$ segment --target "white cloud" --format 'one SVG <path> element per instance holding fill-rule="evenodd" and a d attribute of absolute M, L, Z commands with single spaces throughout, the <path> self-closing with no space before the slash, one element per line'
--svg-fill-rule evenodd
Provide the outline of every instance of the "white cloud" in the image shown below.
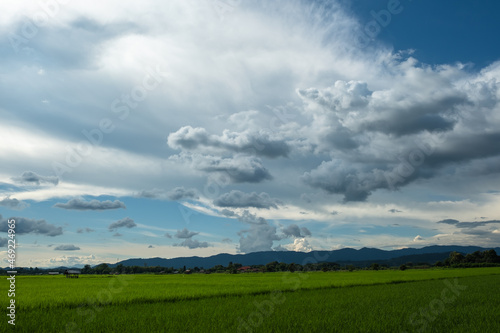
<path fill-rule="evenodd" d="M 306 238 L 295 238 L 293 244 L 286 245 L 285 247 L 292 251 L 301 252 L 309 252 L 313 250 Z"/>

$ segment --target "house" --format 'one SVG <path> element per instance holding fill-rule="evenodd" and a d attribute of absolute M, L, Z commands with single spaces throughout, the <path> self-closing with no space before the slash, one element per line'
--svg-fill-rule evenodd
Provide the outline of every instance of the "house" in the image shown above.
<path fill-rule="evenodd" d="M 76 270 L 65 270 L 64 275 L 65 273 L 66 278 L 78 278 L 81 273 L 80 271 Z"/>
<path fill-rule="evenodd" d="M 59 275 L 59 272 L 48 272 L 48 275 Z"/>
<path fill-rule="evenodd" d="M 253 269 L 249 266 L 243 266 L 239 268 L 236 270 L 239 272 L 248 272 L 252 270 Z"/>

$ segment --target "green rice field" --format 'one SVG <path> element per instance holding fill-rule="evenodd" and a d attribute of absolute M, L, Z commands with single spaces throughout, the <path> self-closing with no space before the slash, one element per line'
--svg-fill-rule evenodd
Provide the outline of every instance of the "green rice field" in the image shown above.
<path fill-rule="evenodd" d="M 498 316 L 500 308 L 500 267 L 493 268 L 359 271 L 348 272 L 273 273 L 165 275 L 129 275 L 111 276 L 83 275 L 78 279 L 67 279 L 62 276 L 17 276 L 16 281 L 16 330 L 22 332 L 271 332 L 500 332 Z M 2 279 L 2 288 L 8 290 L 7 279 Z M 2 327 L 8 327 L 6 316 Z"/>

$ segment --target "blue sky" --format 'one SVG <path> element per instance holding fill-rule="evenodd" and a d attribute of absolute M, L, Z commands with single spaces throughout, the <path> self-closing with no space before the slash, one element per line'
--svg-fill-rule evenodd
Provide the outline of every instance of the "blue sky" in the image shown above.
<path fill-rule="evenodd" d="M 1 97 L 0 102 L 0 244 L 5 262 L 7 219 L 17 218 L 18 265 L 36 267 L 94 264 L 138 257 L 208 256 L 219 253 L 373 247 L 387 249 L 449 244 L 499 246 L 500 167 L 500 47 L 494 40 L 500 29 L 497 2 L 392 0 L 382 1 L 193 1 L 158 2 L 109 1 L 90 7 L 78 2 L 53 1 L 41 4 L 25 0 L 6 5 L 0 14 Z"/>

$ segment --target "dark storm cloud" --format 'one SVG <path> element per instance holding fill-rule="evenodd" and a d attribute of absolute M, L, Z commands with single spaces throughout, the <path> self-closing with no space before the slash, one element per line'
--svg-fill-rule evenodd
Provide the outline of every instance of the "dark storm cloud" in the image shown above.
<path fill-rule="evenodd" d="M 234 152 L 235 153 L 244 153 L 271 158 L 289 156 L 290 148 L 286 142 L 282 140 L 271 139 L 268 134 L 261 132 L 243 133 L 231 132 L 226 130 L 222 136 L 211 135 L 203 128 L 194 128 L 190 126 L 186 126 L 181 128 L 176 132 L 170 134 L 168 138 L 168 144 L 171 148 L 189 151 L 205 151 L 210 148 L 218 150 Z"/>
<path fill-rule="evenodd" d="M 124 203 L 118 200 L 113 201 L 107 200 L 102 202 L 97 200 L 87 201 L 81 198 L 70 199 L 67 203 L 57 203 L 53 206 L 56 207 L 71 210 L 106 210 L 117 209 L 121 208 L 126 209 L 126 207 Z"/>
<path fill-rule="evenodd" d="M 58 185 L 59 181 L 58 177 L 52 176 L 42 176 L 35 173 L 31 171 L 25 171 L 20 177 L 16 177 L 12 180 L 19 181 L 25 183 L 33 183 L 37 185 L 39 185 L 43 183 L 49 183 L 54 185 Z"/>
<path fill-rule="evenodd" d="M 454 109 L 456 106 L 467 103 L 467 99 L 462 95 L 457 92 L 456 95 L 440 96 L 435 100 L 427 101 L 413 101 L 413 105 L 401 107 L 398 104 L 391 108 L 391 104 L 387 105 L 389 111 L 385 112 L 381 112 L 381 119 L 375 120 L 367 120 L 360 128 L 364 130 L 380 132 L 387 134 L 393 134 L 397 136 L 416 134 L 423 131 L 436 132 L 442 132 L 452 130 L 457 120 L 449 119 L 446 115 L 449 111 Z"/>
<path fill-rule="evenodd" d="M 44 220 L 38 220 L 20 217 L 12 217 L 16 222 L 16 229 L 15 227 L 16 234 L 34 234 L 50 236 L 57 236 L 63 234 L 62 227 L 57 227 L 54 225 L 48 223 Z M 0 232 L 8 232 L 8 219 L 3 219 L 0 214 Z"/>
<path fill-rule="evenodd" d="M 452 163 L 467 162 L 476 159 L 481 159 L 500 155 L 500 132 L 496 132 L 492 133 L 476 133 L 468 135 L 456 135 L 448 137 L 440 146 L 436 147 L 436 151 L 426 159 L 426 164 L 435 167 L 444 166 Z"/>
<path fill-rule="evenodd" d="M 177 230 L 176 234 L 175 235 L 176 238 L 185 239 L 191 238 L 196 235 L 200 233 L 198 232 L 189 231 L 187 228 L 185 228 L 181 230 Z"/>
<path fill-rule="evenodd" d="M 275 198 L 271 198 L 267 193 L 263 192 L 259 194 L 255 192 L 250 193 L 246 193 L 238 190 L 233 190 L 230 192 L 222 195 L 213 201 L 215 205 L 221 207 L 244 208 L 252 207 L 268 209 L 272 208 L 276 208 L 283 203 L 281 201 Z"/>
<path fill-rule="evenodd" d="M 71 251 L 80 250 L 80 248 L 74 245 L 60 245 L 56 247 L 55 246 L 54 250 L 59 251 Z"/>
<path fill-rule="evenodd" d="M 344 202 L 353 201 L 365 201 L 372 192 L 374 190 L 388 187 L 387 180 L 383 171 L 376 169 L 366 172 L 346 163 L 338 161 L 324 162 L 317 168 L 309 172 L 304 173 L 302 180 L 311 187 L 322 189 L 331 194 L 340 194 L 344 195 Z"/>
<path fill-rule="evenodd" d="M 296 224 L 292 224 L 282 229 L 282 232 L 288 237 L 302 238 L 305 237 L 310 236 L 312 235 L 310 231 L 310 230 L 305 227 L 299 228 Z"/>
<path fill-rule="evenodd" d="M 215 157 L 203 158 L 198 157 L 192 162 L 196 162 L 195 167 L 200 170 L 207 172 L 218 172 L 228 176 L 232 183 L 259 183 L 266 180 L 270 180 L 273 178 L 267 169 L 263 165 L 260 159 L 249 157 L 238 156 L 234 158 L 213 158 Z"/>
<path fill-rule="evenodd" d="M 132 219 L 128 217 L 125 218 L 120 220 L 113 223 L 108 226 L 108 229 L 111 231 L 116 231 L 116 229 L 121 228 L 132 228 L 137 226 L 133 219 Z"/>

